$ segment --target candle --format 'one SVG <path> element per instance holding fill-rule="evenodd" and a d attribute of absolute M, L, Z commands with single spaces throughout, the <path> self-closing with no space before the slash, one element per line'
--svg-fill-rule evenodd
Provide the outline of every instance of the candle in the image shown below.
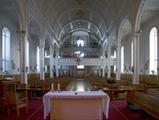
<path fill-rule="evenodd" d="M 58 83 L 58 90 L 60 90 L 60 83 Z"/>
<path fill-rule="evenodd" d="M 54 84 L 52 82 L 51 86 L 51 90 L 54 90 Z"/>

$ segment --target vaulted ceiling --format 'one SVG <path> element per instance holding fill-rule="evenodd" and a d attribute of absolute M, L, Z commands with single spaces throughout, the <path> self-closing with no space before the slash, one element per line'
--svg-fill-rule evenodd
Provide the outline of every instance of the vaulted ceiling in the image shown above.
<path fill-rule="evenodd" d="M 112 26 L 116 20 L 118 20 L 121 14 L 121 12 L 125 11 L 125 6 L 126 6 L 131 3 L 130 0 L 28 0 L 28 2 L 34 2 L 33 7 L 29 7 L 29 11 L 32 11 L 33 8 L 37 8 L 39 12 L 48 24 L 51 29 L 53 30 L 54 36 L 59 43 L 67 45 L 67 44 L 71 44 L 71 41 L 70 41 L 72 33 L 76 31 L 83 31 L 88 33 L 89 34 L 92 41 L 90 43 L 98 46 L 105 42 L 107 39 L 109 31 Z M 18 17 L 15 5 L 14 2 L 17 0 L 0 0 L 0 15 L 5 17 L 9 19 L 17 25 L 19 25 L 18 22 Z M 159 0 L 144 0 L 144 2 L 145 2 L 141 21 L 141 25 L 143 25 L 159 13 Z M 39 27 L 37 23 L 33 20 L 32 19 L 28 26 L 30 36 L 34 39 L 38 39 Z M 123 36 L 127 37 L 127 33 L 128 35 L 131 30 L 131 25 L 126 23 L 123 27 L 125 27 L 123 31 Z"/>
<path fill-rule="evenodd" d="M 88 31 L 86 32 L 92 33 L 97 37 L 100 42 L 102 42 L 106 39 L 107 35 L 106 35 L 109 28 L 116 18 L 124 6 L 126 2 L 126 0 L 120 0 L 120 2 L 117 0 L 90 0 L 34 0 L 36 4 L 40 11 L 49 23 L 54 31 L 56 36 L 58 40 L 62 40 L 70 33 L 77 30 Z"/>

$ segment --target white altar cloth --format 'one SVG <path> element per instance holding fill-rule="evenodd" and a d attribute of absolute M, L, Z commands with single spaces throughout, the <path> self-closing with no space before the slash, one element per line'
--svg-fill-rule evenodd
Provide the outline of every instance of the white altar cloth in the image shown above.
<path fill-rule="evenodd" d="M 83 92 L 77 91 L 55 91 L 53 92 L 51 91 L 47 93 L 43 96 L 42 101 L 43 99 L 44 109 L 44 119 L 46 119 L 50 111 L 50 99 L 53 98 L 76 98 L 74 97 L 79 98 L 87 98 L 96 97 L 100 97 L 98 96 L 102 97 L 103 104 L 102 102 L 103 108 L 103 112 L 108 120 L 109 106 L 110 99 L 108 95 L 102 91 L 81 91 Z"/>

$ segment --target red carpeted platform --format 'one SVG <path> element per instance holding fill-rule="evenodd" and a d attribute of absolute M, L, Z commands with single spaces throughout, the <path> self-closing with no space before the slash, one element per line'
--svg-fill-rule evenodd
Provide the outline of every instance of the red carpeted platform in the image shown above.
<path fill-rule="evenodd" d="M 144 116 L 146 117 L 141 117 L 139 112 L 134 112 L 130 111 L 127 107 L 127 102 L 124 100 L 120 100 L 118 101 L 111 101 L 109 111 L 109 119 L 107 120 L 155 120 L 154 118 L 148 115 Z M 43 107 L 42 100 L 29 100 L 29 113 L 27 114 L 26 115 L 25 110 L 21 109 L 20 117 L 18 118 L 17 119 L 16 112 L 14 111 L 12 112 L 8 115 L 4 113 L 0 113 L 0 120 L 43 120 Z M 46 119 L 49 120 L 49 117 Z M 102 119 L 105 120 L 107 119 Z"/>

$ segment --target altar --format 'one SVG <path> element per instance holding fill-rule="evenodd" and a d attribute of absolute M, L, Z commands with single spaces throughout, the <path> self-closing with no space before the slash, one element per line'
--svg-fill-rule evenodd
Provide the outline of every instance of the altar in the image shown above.
<path fill-rule="evenodd" d="M 91 111 L 96 110 L 97 108 L 97 106 L 99 106 L 100 109 L 100 104 L 101 106 L 101 114 L 105 113 L 104 114 L 108 120 L 109 106 L 110 99 L 108 95 L 102 91 L 81 91 L 83 92 L 77 91 L 55 91 L 53 92 L 51 91 L 47 93 L 43 96 L 44 112 L 44 119 L 46 119 L 49 114 L 50 110 L 52 112 L 55 110 L 53 109 L 57 109 L 56 103 L 60 103 L 56 101 L 62 100 L 62 103 L 58 104 L 59 107 L 63 106 L 64 108 L 61 110 L 69 111 L 65 105 L 71 103 L 71 104 L 68 108 L 68 109 L 73 110 L 74 108 L 78 108 L 83 109 L 82 111 L 78 111 L 78 113 L 85 112 L 86 108 L 89 108 L 90 106 Z M 63 103 L 67 101 L 72 101 L 65 104 Z M 54 117 L 55 115 L 51 113 L 51 117 Z M 80 102 L 72 102 L 77 100 L 79 101 L 80 99 Z M 82 100 L 83 101 L 85 102 L 83 106 Z M 94 104 L 99 103 L 99 105 Z M 83 108 L 81 108 L 81 106 L 85 107 Z M 96 102 L 93 100 L 97 100 Z M 90 104 L 91 102 L 92 104 L 92 105 Z M 87 111 L 88 113 L 90 112 L 88 111 Z M 88 106 L 86 105 L 89 104 Z M 74 112 L 76 112 L 75 110 Z"/>

